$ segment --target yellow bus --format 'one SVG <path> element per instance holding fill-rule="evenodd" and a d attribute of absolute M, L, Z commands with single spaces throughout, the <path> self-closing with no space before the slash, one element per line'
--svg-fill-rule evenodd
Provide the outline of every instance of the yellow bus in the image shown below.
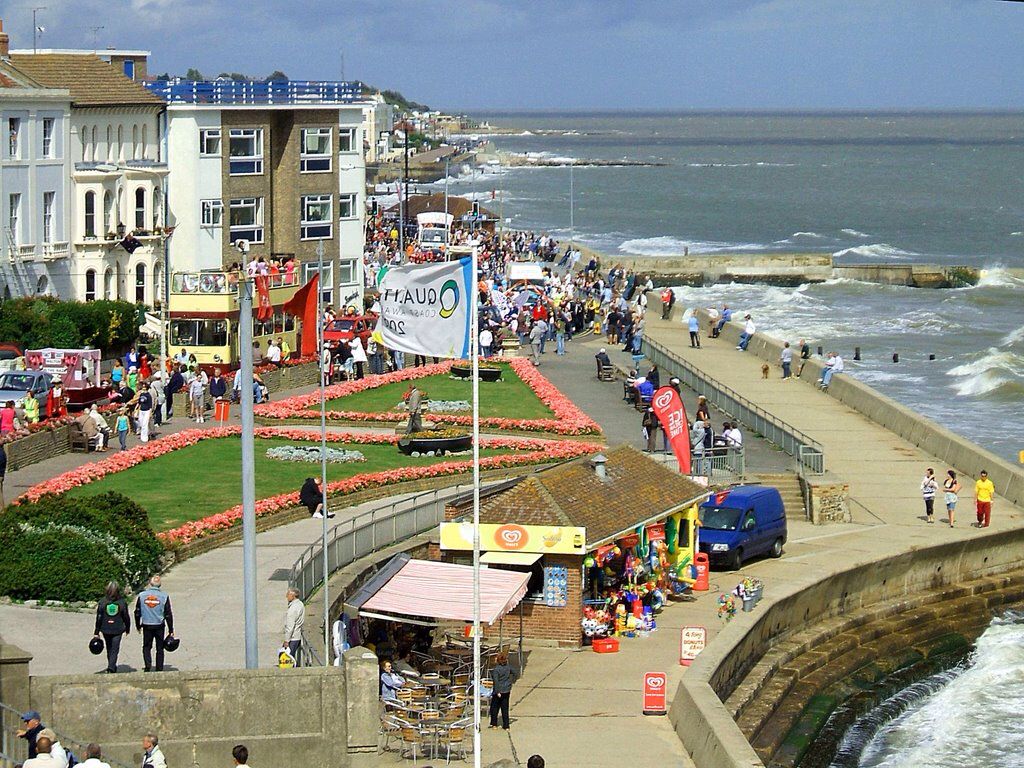
<path fill-rule="evenodd" d="M 169 305 L 169 352 L 174 355 L 184 347 L 202 365 L 210 366 L 216 364 L 232 369 L 239 365 L 239 313 L 237 276 L 223 271 L 173 272 Z M 273 316 L 265 320 L 255 319 L 255 312 L 259 300 L 254 296 L 253 342 L 259 344 L 260 353 L 255 362 L 266 352 L 269 340 L 282 338 L 293 351 L 298 349 L 299 319 L 283 312 L 282 306 L 300 289 L 297 273 L 290 282 L 284 274 L 269 277 Z"/>

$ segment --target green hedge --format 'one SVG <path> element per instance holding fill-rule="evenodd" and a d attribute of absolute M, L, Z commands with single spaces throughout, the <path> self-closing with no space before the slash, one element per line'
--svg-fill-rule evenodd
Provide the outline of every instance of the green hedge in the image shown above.
<path fill-rule="evenodd" d="M 100 599 L 107 582 L 115 579 L 126 589 L 138 586 L 151 574 L 157 571 L 163 548 L 150 527 L 145 510 L 126 496 L 111 492 L 88 497 L 45 496 L 37 501 L 8 507 L 0 517 L 0 593 L 16 598 L 79 601 Z"/>
<path fill-rule="evenodd" d="M 133 343 L 138 335 L 139 306 L 123 301 L 70 302 L 48 297 L 31 297 L 0 301 L 0 340 L 19 342 L 24 349 L 51 347 L 62 348 L 79 348 L 86 345 L 102 349 L 120 349 Z"/>

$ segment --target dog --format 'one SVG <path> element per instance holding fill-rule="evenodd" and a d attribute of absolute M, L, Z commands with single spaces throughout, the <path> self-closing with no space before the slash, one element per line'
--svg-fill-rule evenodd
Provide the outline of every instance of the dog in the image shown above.
<path fill-rule="evenodd" d="M 761 368 L 762 378 L 766 380 L 769 379 L 770 373 L 770 367 L 768 363 L 764 363 Z"/>

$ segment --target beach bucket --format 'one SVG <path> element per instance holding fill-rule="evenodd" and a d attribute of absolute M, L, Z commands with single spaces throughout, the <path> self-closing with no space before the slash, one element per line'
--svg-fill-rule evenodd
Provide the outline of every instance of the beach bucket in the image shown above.
<path fill-rule="evenodd" d="M 754 608 L 755 604 L 755 600 L 752 595 L 748 595 L 743 597 L 742 608 L 743 612 L 752 612 Z"/>

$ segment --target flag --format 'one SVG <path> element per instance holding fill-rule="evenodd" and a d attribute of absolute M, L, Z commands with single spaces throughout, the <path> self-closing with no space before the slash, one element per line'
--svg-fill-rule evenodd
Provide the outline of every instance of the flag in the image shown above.
<path fill-rule="evenodd" d="M 262 320 L 267 320 L 273 316 L 273 308 L 269 292 L 269 277 L 266 275 L 260 275 L 255 277 L 255 286 L 257 291 L 258 305 L 256 315 L 257 319 Z"/>
<path fill-rule="evenodd" d="M 456 261 L 391 267 L 384 276 L 379 286 L 380 317 L 376 327 L 388 348 L 411 354 L 451 358 L 467 358 L 470 352 L 470 325 L 474 286 L 471 258 Z"/>
<path fill-rule="evenodd" d="M 127 235 L 120 243 L 121 247 L 129 254 L 133 254 L 135 250 L 141 247 L 142 243 L 132 235 Z"/>
<path fill-rule="evenodd" d="M 300 342 L 300 356 L 305 357 L 317 354 L 317 338 L 316 333 L 318 305 L 318 290 L 319 274 L 314 274 L 312 278 L 301 288 L 294 295 L 282 308 L 285 313 L 302 318 L 302 330 Z"/>
<path fill-rule="evenodd" d="M 689 437 L 689 427 L 684 405 L 678 393 L 671 386 L 665 386 L 657 390 L 652 399 L 652 407 L 656 415 L 677 460 L 680 472 L 687 475 L 691 474 L 691 449 Z"/>

